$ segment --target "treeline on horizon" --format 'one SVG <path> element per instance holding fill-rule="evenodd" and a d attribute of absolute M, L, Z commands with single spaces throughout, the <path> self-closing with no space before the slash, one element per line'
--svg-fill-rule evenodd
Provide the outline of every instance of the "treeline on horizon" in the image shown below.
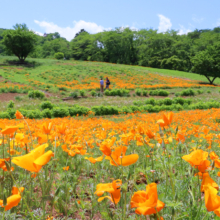
<path fill-rule="evenodd" d="M 164 33 L 160 33 L 156 30 L 150 29 L 143 29 L 138 31 L 127 28 L 117 28 L 114 30 L 106 31 L 95 34 L 90 34 L 85 30 L 83 29 L 69 42 L 58 33 L 53 33 L 42 36 L 37 35 L 37 41 L 34 52 L 32 52 L 28 57 L 37 58 L 53 58 L 55 53 L 59 52 L 63 52 L 66 59 L 74 58 L 76 60 L 100 61 L 113 63 L 145 66 L 157 68 L 170 69 L 184 71 L 190 71 L 192 68 L 192 58 L 199 52 L 209 50 L 209 47 L 214 47 L 220 43 L 220 27 L 217 27 L 213 29 L 196 30 L 180 36 L 177 31 L 171 30 Z M 1 41 L 3 39 L 2 34 L 5 29 L 0 29 L 0 55 L 9 55 Z"/>

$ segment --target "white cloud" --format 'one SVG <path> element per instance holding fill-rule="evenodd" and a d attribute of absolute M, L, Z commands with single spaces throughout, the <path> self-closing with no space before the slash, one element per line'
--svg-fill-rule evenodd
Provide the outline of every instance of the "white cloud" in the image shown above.
<path fill-rule="evenodd" d="M 160 20 L 158 30 L 158 32 L 166 32 L 166 31 L 171 29 L 172 25 L 172 24 L 169 18 L 168 18 L 161 14 L 158 14 L 159 20 Z"/>
<path fill-rule="evenodd" d="M 81 29 L 85 29 L 88 32 L 92 34 L 104 31 L 105 30 L 104 27 L 100 26 L 93 22 L 87 22 L 82 20 L 78 21 L 74 21 L 73 24 L 74 24 L 73 27 L 60 27 L 57 25 L 51 22 L 42 21 L 34 20 L 34 22 L 44 29 L 46 33 L 50 33 L 59 32 L 60 35 L 70 41 L 71 40 L 75 37 L 75 34 L 79 32 Z"/>
<path fill-rule="evenodd" d="M 43 33 L 35 31 L 34 30 L 35 34 L 36 34 L 40 36 L 43 36 Z"/>
<path fill-rule="evenodd" d="M 193 15 L 192 20 L 196 23 L 200 23 L 205 19 L 201 17 L 201 18 L 196 17 L 198 16 Z"/>
<path fill-rule="evenodd" d="M 180 26 L 180 28 L 178 32 L 179 36 L 180 35 L 186 34 L 193 31 L 191 30 L 186 28 L 182 25 L 178 25 Z"/>

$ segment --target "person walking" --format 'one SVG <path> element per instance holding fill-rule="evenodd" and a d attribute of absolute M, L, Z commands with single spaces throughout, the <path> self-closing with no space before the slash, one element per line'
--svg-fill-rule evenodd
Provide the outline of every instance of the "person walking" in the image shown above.
<path fill-rule="evenodd" d="M 106 78 L 106 89 L 109 89 L 110 81 L 107 76 Z"/>
<path fill-rule="evenodd" d="M 101 94 L 103 94 L 104 88 L 104 81 L 101 76 L 100 81 L 100 90 Z"/>

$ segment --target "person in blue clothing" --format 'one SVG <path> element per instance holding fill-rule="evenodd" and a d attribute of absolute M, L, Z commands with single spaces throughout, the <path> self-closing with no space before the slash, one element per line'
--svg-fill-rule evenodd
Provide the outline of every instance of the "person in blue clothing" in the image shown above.
<path fill-rule="evenodd" d="M 104 89 L 104 81 L 101 76 L 100 81 L 100 92 L 103 93 Z"/>
<path fill-rule="evenodd" d="M 107 76 L 106 78 L 106 89 L 109 89 L 110 81 Z"/>

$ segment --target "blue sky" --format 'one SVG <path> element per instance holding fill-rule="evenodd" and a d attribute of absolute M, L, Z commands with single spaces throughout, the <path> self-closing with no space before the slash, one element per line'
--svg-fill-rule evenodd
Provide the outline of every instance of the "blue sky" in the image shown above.
<path fill-rule="evenodd" d="M 150 28 L 157 29 L 161 32 L 171 29 L 179 30 L 180 35 L 196 29 L 213 28 L 220 25 L 220 15 L 219 11 L 220 5 L 220 0 L 134 0 L 113 0 L 109 1 L 105 0 L 23 0 L 0 0 L 0 28 L 11 28 L 17 23 L 26 23 L 29 28 L 39 34 L 55 32 L 59 32 L 64 37 L 71 40 L 79 30 L 83 28 L 92 33 L 96 33 L 104 30 L 113 29 L 116 27 L 130 27 L 136 29 Z"/>

